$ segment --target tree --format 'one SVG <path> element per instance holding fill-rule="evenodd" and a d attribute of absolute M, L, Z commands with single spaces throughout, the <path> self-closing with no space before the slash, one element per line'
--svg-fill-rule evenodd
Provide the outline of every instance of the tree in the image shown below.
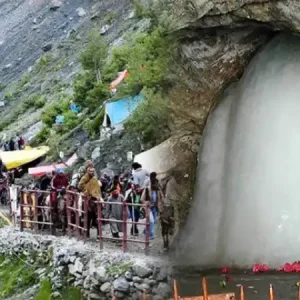
<path fill-rule="evenodd" d="M 89 45 L 87 49 L 81 54 L 80 59 L 83 68 L 87 71 L 91 71 L 95 74 L 97 82 L 101 82 L 101 72 L 105 65 L 108 54 L 108 50 L 109 48 L 107 43 L 104 38 L 100 36 L 100 35 L 97 31 L 93 31 L 90 36 L 89 39 Z"/>

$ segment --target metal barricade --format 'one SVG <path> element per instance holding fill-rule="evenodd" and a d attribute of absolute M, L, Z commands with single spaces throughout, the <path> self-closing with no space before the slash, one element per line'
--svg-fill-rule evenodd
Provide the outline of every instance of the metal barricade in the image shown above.
<path fill-rule="evenodd" d="M 103 244 L 104 240 L 121 241 L 124 253 L 128 248 L 128 243 L 139 243 L 145 245 L 145 250 L 148 251 L 150 244 L 150 207 L 139 204 L 129 204 L 124 201 L 123 203 L 112 203 L 96 201 L 89 207 L 91 204 L 88 197 L 84 196 L 77 192 L 70 191 L 66 191 L 64 202 L 59 204 L 64 207 L 63 211 L 64 223 L 67 227 L 68 236 L 70 237 L 74 235 L 79 239 L 85 242 L 89 237 L 91 217 L 90 213 L 94 214 L 93 218 L 97 226 L 100 249 L 103 249 Z M 20 205 L 20 230 L 30 229 L 36 232 L 44 231 L 45 228 L 50 230 L 51 234 L 55 235 L 59 224 L 57 224 L 59 218 L 58 205 L 55 192 L 34 190 L 21 190 Z M 112 222 L 122 224 L 122 230 L 123 234 L 120 238 L 114 237 L 105 237 L 103 222 Z M 123 216 L 122 220 L 111 219 L 103 217 L 103 212 L 106 205 L 117 205 L 122 206 Z M 128 219 L 128 213 L 129 209 L 144 207 L 146 222 L 136 222 Z M 145 230 L 145 239 L 138 239 L 128 238 L 128 225 L 133 226 L 142 225 Z M 42 202 L 38 203 L 39 196 L 43 195 Z"/>
<path fill-rule="evenodd" d="M 83 196 L 78 193 L 70 191 L 67 191 L 66 202 L 67 221 L 68 229 L 68 236 L 71 237 L 75 229 L 77 238 L 81 239 L 82 237 L 85 242 L 87 239 L 87 233 L 89 224 L 88 223 L 88 201 L 87 197 Z"/>
<path fill-rule="evenodd" d="M 52 218 L 52 211 L 53 211 L 51 203 L 51 193 L 47 191 L 24 190 L 21 191 L 20 206 L 20 229 L 22 232 L 25 228 L 28 229 L 35 230 L 37 233 L 41 229 L 41 225 L 48 226 L 52 234 L 54 233 L 54 224 Z M 43 205 L 45 206 L 38 205 L 38 194 L 43 194 L 43 196 L 49 197 L 50 201 L 48 201 L 48 205 Z M 38 220 L 42 209 L 45 211 L 49 217 L 49 220 L 45 221 Z"/>
<path fill-rule="evenodd" d="M 98 220 L 99 242 L 100 249 L 103 249 L 103 241 L 106 240 L 122 241 L 122 246 L 123 252 L 127 252 L 127 243 L 129 242 L 145 244 L 145 250 L 147 251 L 149 250 L 150 240 L 149 235 L 150 237 L 150 207 L 145 205 L 137 204 L 129 204 L 124 201 L 123 203 L 119 203 L 101 202 L 97 202 Z M 103 237 L 103 222 L 122 223 L 122 229 L 123 233 L 122 237 L 118 238 L 114 237 Z M 103 217 L 103 209 L 108 205 L 122 205 L 123 211 L 123 220 L 109 219 Z M 146 212 L 146 223 L 136 222 L 128 220 L 128 207 L 143 207 Z M 129 239 L 126 237 L 128 236 L 127 229 L 127 224 L 131 224 L 132 226 L 137 225 L 143 225 L 145 228 L 145 240 L 141 240 Z"/>

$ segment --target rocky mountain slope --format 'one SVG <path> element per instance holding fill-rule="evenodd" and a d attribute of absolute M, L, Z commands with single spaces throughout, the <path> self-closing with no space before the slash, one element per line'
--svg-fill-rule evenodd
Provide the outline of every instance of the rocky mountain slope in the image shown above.
<path fill-rule="evenodd" d="M 125 33 L 133 29 L 136 21 L 133 17 L 133 8 L 129 0 L 121 2 L 117 1 L 31 1 L 27 0 L 14 3 L 10 1 L 2 1 L 0 11 L 1 15 L 0 62 L 0 100 L 5 101 L 6 105 L 0 112 L 1 120 L 2 138 L 8 138 L 18 133 L 24 135 L 27 140 L 35 136 L 42 128 L 40 117 L 44 106 L 58 100 L 63 96 L 72 94 L 73 77 L 80 71 L 78 59 L 81 52 L 85 48 L 89 34 L 92 29 L 100 30 L 106 24 L 108 28 L 105 33 L 107 39 L 111 45 L 120 44 Z M 23 102 L 33 96 L 43 97 L 44 103 L 39 107 L 24 107 Z"/>

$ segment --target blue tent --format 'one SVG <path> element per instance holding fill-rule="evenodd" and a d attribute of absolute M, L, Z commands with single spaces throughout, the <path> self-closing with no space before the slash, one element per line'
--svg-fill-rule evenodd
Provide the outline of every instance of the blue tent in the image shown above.
<path fill-rule="evenodd" d="M 134 111 L 141 103 L 145 96 L 139 95 L 129 98 L 125 98 L 114 102 L 106 103 L 105 106 L 106 113 L 109 117 L 111 122 L 112 127 L 125 121 Z"/>
<path fill-rule="evenodd" d="M 64 116 L 60 115 L 58 115 L 57 117 L 56 115 L 56 120 L 55 121 L 56 125 L 60 125 L 64 123 Z"/>

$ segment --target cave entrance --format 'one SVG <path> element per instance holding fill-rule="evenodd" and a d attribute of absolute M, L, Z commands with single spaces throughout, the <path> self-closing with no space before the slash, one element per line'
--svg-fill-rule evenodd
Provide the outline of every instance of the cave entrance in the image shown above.
<path fill-rule="evenodd" d="M 299 185 L 300 179 L 300 54 L 300 38 L 287 34 L 280 34 L 273 39 L 250 63 L 238 84 L 227 91 L 223 99 L 209 118 L 203 137 L 199 160 L 199 164 L 194 201 L 186 227 L 186 232 L 182 247 L 186 263 L 190 265 L 198 265 L 204 268 L 229 265 L 241 268 L 247 268 L 258 262 L 267 264 L 271 267 L 277 267 L 285 263 L 299 260 L 300 241 L 298 237 L 300 197 Z"/>

